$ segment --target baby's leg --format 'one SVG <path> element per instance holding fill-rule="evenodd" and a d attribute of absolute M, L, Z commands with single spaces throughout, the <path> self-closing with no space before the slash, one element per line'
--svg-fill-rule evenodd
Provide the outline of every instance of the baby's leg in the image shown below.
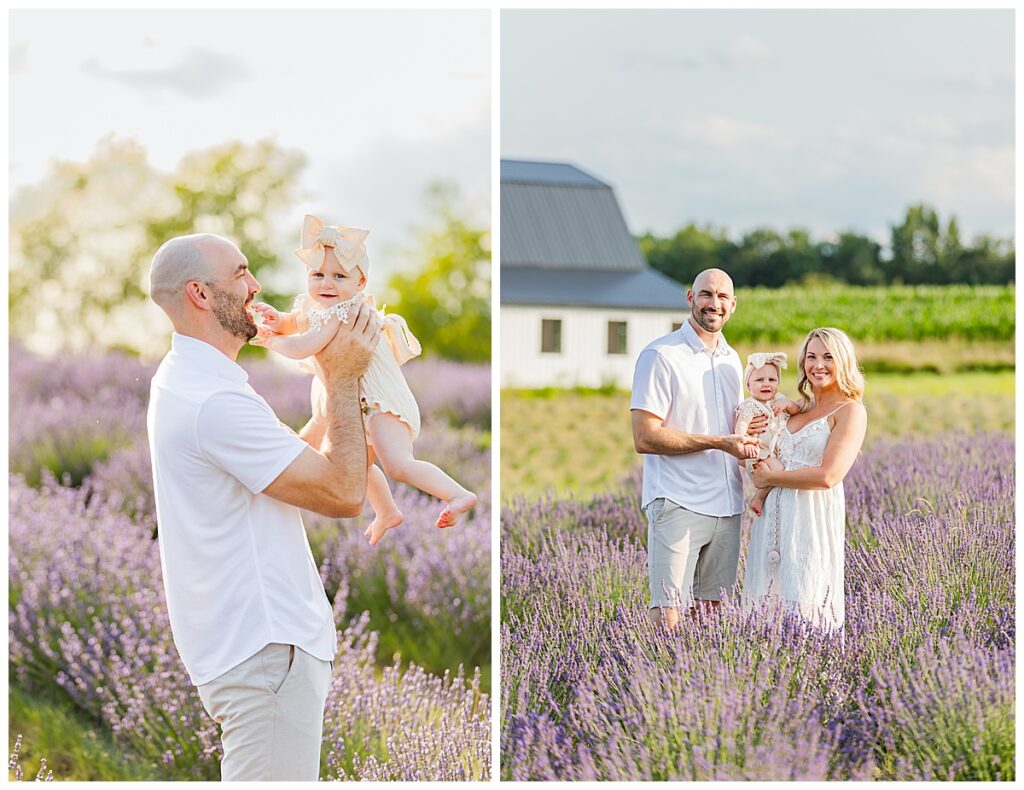
<path fill-rule="evenodd" d="M 371 462 L 367 474 L 367 498 L 374 510 L 376 516 L 363 535 L 368 537 L 370 546 L 375 545 L 387 531 L 400 525 L 404 519 L 404 515 L 398 508 L 393 498 L 386 478 L 380 468 Z"/>
<path fill-rule="evenodd" d="M 750 502 L 750 507 L 752 512 L 759 517 L 763 514 L 763 509 L 766 498 L 770 488 L 756 489 L 755 493 Z M 745 459 L 745 465 L 749 473 L 752 472 L 754 465 L 763 459 L 758 458 L 756 459 Z"/>
<path fill-rule="evenodd" d="M 374 448 L 387 476 L 407 483 L 446 502 L 447 506 L 436 521 L 438 527 L 452 526 L 476 504 L 477 497 L 432 463 L 416 459 L 413 454 L 411 435 L 408 426 L 395 415 L 385 412 L 374 415 L 369 421 L 368 428 Z"/>
<path fill-rule="evenodd" d="M 771 489 L 769 488 L 763 488 L 761 489 L 756 489 L 755 493 L 751 500 L 750 505 L 751 510 L 756 516 L 760 517 L 763 513 L 764 504 L 767 496 Z"/>

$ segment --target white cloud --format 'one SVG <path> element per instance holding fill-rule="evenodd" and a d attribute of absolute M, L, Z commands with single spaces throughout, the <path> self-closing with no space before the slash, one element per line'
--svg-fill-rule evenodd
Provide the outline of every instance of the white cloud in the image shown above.
<path fill-rule="evenodd" d="M 724 47 L 711 53 L 712 59 L 729 69 L 738 70 L 760 65 L 774 57 L 774 52 L 770 47 L 755 37 L 748 34 L 742 34 L 736 38 Z"/>
<path fill-rule="evenodd" d="M 782 148 L 789 146 L 787 135 L 780 129 L 767 124 L 752 122 L 717 114 L 712 114 L 699 117 L 689 117 L 678 120 L 674 126 L 683 141 L 702 144 L 717 149 L 731 149 L 741 154 L 752 146 Z"/>
<path fill-rule="evenodd" d="M 673 69 L 691 70 L 700 68 L 700 60 L 684 54 L 647 51 L 631 52 L 625 54 L 622 61 L 624 66 L 628 68 L 635 67 L 650 67 L 658 70 Z"/>
<path fill-rule="evenodd" d="M 949 116 L 938 114 L 913 114 L 906 119 L 904 132 L 910 137 L 916 140 L 942 140 L 951 141 L 959 139 L 961 135 L 960 125 Z"/>
<path fill-rule="evenodd" d="M 112 69 L 104 67 L 95 56 L 82 63 L 81 70 L 84 74 L 119 83 L 134 89 L 146 92 L 156 89 L 166 89 L 180 94 L 188 98 L 207 98 L 223 92 L 239 81 L 249 79 L 250 72 L 240 59 L 199 47 L 192 47 L 178 63 L 162 68 L 140 69 Z"/>

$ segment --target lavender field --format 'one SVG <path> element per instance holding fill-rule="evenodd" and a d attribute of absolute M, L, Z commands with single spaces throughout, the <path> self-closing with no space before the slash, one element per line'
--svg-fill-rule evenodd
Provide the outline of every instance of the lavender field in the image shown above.
<path fill-rule="evenodd" d="M 585 501 L 512 499 L 502 510 L 502 595 L 501 776 L 517 780 L 1011 780 L 1015 778 L 1014 446 L 1009 434 L 947 435 L 873 443 L 847 477 L 846 624 L 844 636 L 822 636 L 794 619 L 744 613 L 734 598 L 725 600 L 717 615 L 685 619 L 674 633 L 647 625 L 646 522 L 638 507 L 639 477 L 624 481 L 620 490 Z M 750 519 L 746 517 L 744 547 L 749 539 Z"/>
<path fill-rule="evenodd" d="M 214 779 L 220 777 L 217 726 L 208 718 L 173 646 L 163 596 L 144 417 L 153 367 L 114 353 L 54 362 L 12 346 L 10 372 L 9 640 L 12 696 L 58 700 L 119 750 L 112 762 L 132 766 L 131 772 L 101 778 Z M 335 613 L 341 645 L 327 706 L 321 778 L 327 780 L 478 780 L 490 777 L 490 375 L 488 367 L 415 360 L 406 371 L 425 418 L 416 453 L 439 464 L 482 495 L 471 517 L 454 529 L 439 531 L 432 526 L 440 506 L 415 490 L 395 485 L 395 499 L 406 514 L 406 523 L 371 549 L 362 536 L 366 519 L 332 520 L 306 513 L 307 532 Z M 288 424 L 298 428 L 308 416 L 309 380 L 263 361 L 243 362 L 253 385 Z M 55 779 L 92 778 L 58 754 L 46 754 Z M 38 761 L 27 736 L 19 756 L 27 775 Z M 12 705 L 9 724 L 12 748 L 26 710 Z"/>

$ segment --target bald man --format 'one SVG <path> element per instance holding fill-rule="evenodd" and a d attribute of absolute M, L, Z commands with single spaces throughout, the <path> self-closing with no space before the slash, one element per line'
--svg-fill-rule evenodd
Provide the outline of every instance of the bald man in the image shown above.
<path fill-rule="evenodd" d="M 744 447 L 757 441 L 756 437 L 733 434 L 734 411 L 742 399 L 742 367 L 739 356 L 727 343 L 721 331 L 737 307 L 732 280 L 723 270 L 711 269 L 699 273 L 686 295 L 690 315 L 678 330 L 651 342 L 639 355 L 635 368 L 631 401 L 632 430 L 636 452 L 643 454 L 642 506 L 648 518 L 649 609 L 652 621 L 674 627 L 678 622 L 680 607 L 700 602 L 708 608 L 719 603 L 721 589 L 730 589 L 736 583 L 743 498 L 739 466 L 731 457 L 745 458 Z M 765 419 L 751 425 L 755 433 L 764 429 Z"/>
<path fill-rule="evenodd" d="M 247 374 L 235 361 L 240 348 L 257 334 L 250 303 L 261 288 L 236 244 L 208 233 L 169 239 L 154 255 L 150 273 L 151 298 L 165 311 L 173 326 L 171 348 L 152 379 L 148 422 L 164 586 L 174 643 L 209 715 L 222 726 L 221 780 L 318 780 L 324 707 L 337 643 L 332 611 L 310 551 L 300 513 L 300 507 L 332 517 L 356 516 L 361 510 L 366 486 L 367 454 L 358 396 L 358 378 L 366 369 L 380 332 L 378 315 L 363 304 L 349 324 L 341 324 L 329 345 L 316 357 L 328 395 L 327 439 L 316 450 L 278 420 L 269 406 L 247 383 Z"/>

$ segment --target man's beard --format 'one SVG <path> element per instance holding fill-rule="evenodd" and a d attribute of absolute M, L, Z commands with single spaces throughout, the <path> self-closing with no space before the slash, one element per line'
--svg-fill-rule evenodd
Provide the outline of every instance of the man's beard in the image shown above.
<path fill-rule="evenodd" d="M 245 299 L 240 299 L 216 287 L 211 286 L 214 296 L 213 313 L 222 327 L 229 333 L 246 341 L 251 339 L 257 335 L 257 328 L 255 322 L 250 318 L 245 309 Z"/>
<path fill-rule="evenodd" d="M 711 332 L 720 331 L 726 321 L 726 317 L 719 312 L 709 315 L 705 315 L 703 311 L 696 308 L 692 308 L 692 317 L 700 327 L 706 331 Z M 708 321 L 716 316 L 718 320 L 717 326 L 713 325 Z"/>

